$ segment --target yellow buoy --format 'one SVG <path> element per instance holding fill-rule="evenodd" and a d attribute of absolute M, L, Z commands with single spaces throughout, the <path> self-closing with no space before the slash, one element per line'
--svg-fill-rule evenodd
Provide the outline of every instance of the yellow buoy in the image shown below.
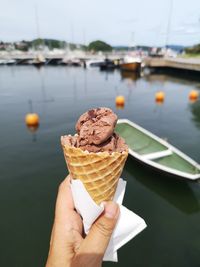
<path fill-rule="evenodd" d="M 155 94 L 155 98 L 156 102 L 160 103 L 164 102 L 165 98 L 165 93 L 161 91 L 160 91 Z"/>
<path fill-rule="evenodd" d="M 195 90 L 191 90 L 193 91 L 190 91 L 189 95 L 189 99 L 192 101 L 196 101 L 197 100 L 199 96 L 199 92 Z"/>
<path fill-rule="evenodd" d="M 35 113 L 28 113 L 25 117 L 25 122 L 27 126 L 35 126 L 39 125 L 39 115 Z"/>
<path fill-rule="evenodd" d="M 117 96 L 115 100 L 116 104 L 116 106 L 124 106 L 125 104 L 125 100 L 124 96 L 120 95 L 121 96 Z"/>

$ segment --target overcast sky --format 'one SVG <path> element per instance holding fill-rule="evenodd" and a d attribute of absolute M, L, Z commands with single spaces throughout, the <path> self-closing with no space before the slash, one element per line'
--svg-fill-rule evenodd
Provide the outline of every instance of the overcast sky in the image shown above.
<path fill-rule="evenodd" d="M 165 45 L 167 39 L 169 44 L 179 44 L 188 45 L 200 42 L 200 0 L 102 0 L 26 0 L 0 0 L 1 7 L 0 10 L 0 40 L 7 41 L 14 41 L 24 39 L 28 40 L 39 37 L 56 38 L 72 42 L 85 43 L 98 39 L 103 40 L 113 45 L 129 45 L 133 44 L 156 45 Z M 170 9 L 172 9 L 171 18 L 169 21 L 170 15 Z M 166 33 L 169 27 L 169 33 L 168 38 Z M 39 26 L 37 31 L 37 22 Z"/>

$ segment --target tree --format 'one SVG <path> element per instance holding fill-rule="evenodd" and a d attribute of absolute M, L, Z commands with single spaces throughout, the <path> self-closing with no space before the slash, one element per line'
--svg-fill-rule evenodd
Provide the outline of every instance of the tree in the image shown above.
<path fill-rule="evenodd" d="M 96 52 L 98 51 L 102 51 L 104 52 L 108 51 L 112 51 L 112 47 L 108 44 L 102 41 L 98 40 L 91 42 L 88 46 L 88 50 L 92 50 Z"/>
<path fill-rule="evenodd" d="M 189 54 L 200 54 L 200 44 L 198 44 L 192 47 L 189 47 L 185 49 L 185 52 Z"/>

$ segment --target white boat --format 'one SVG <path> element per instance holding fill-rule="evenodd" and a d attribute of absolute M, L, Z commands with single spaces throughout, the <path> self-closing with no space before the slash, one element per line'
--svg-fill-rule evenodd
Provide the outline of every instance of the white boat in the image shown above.
<path fill-rule="evenodd" d="M 11 59 L 7 60 L 6 64 L 8 65 L 12 65 L 16 64 L 17 61 L 14 59 Z"/>
<path fill-rule="evenodd" d="M 82 66 L 82 62 L 79 58 L 71 57 L 66 57 L 61 61 L 61 65 L 76 66 Z"/>
<path fill-rule="evenodd" d="M 7 60 L 5 59 L 1 59 L 0 61 L 0 65 L 6 65 L 7 64 Z"/>
<path fill-rule="evenodd" d="M 0 65 L 14 65 L 16 62 L 16 60 L 12 59 L 3 59 L 1 60 L 0 61 Z"/>
<path fill-rule="evenodd" d="M 85 61 L 85 65 L 87 68 L 94 67 L 99 67 L 106 62 L 105 61 L 104 59 L 90 59 L 92 60 L 87 60 Z"/>
<path fill-rule="evenodd" d="M 149 166 L 154 168 L 167 174 L 174 175 L 179 177 L 188 179 L 192 180 L 196 180 L 200 178 L 200 165 L 189 157 L 170 144 L 164 140 L 160 138 L 136 124 L 126 119 L 122 119 L 118 121 L 116 128 L 116 132 L 120 134 L 124 138 L 126 142 L 129 147 L 129 154 L 136 159 L 144 163 Z"/>
<path fill-rule="evenodd" d="M 36 56 L 37 57 L 33 59 L 32 64 L 36 66 L 40 66 L 45 64 L 46 60 L 44 56 L 41 54 L 40 54 Z"/>

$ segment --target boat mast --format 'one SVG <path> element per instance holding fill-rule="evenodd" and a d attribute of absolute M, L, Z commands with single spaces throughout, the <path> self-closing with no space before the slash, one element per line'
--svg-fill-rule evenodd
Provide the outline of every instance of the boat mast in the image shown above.
<path fill-rule="evenodd" d="M 167 25 L 166 38 L 165 45 L 166 49 L 169 43 L 169 38 L 171 25 L 171 21 L 173 8 L 173 0 L 170 0 L 169 13 Z"/>
<path fill-rule="evenodd" d="M 136 49 L 135 38 L 135 34 L 133 31 L 131 34 L 131 46 L 133 49 L 134 51 Z"/>
<path fill-rule="evenodd" d="M 36 29 L 37 36 L 38 40 L 41 40 L 41 45 L 43 51 L 44 49 L 44 45 L 45 47 L 44 40 L 42 40 L 40 33 L 40 27 L 39 23 L 38 8 L 36 3 L 34 7 L 35 7 L 35 15 Z"/>
<path fill-rule="evenodd" d="M 38 11 L 36 3 L 35 6 L 35 14 L 36 28 L 37 38 L 40 39 L 40 30 L 39 26 Z"/>

